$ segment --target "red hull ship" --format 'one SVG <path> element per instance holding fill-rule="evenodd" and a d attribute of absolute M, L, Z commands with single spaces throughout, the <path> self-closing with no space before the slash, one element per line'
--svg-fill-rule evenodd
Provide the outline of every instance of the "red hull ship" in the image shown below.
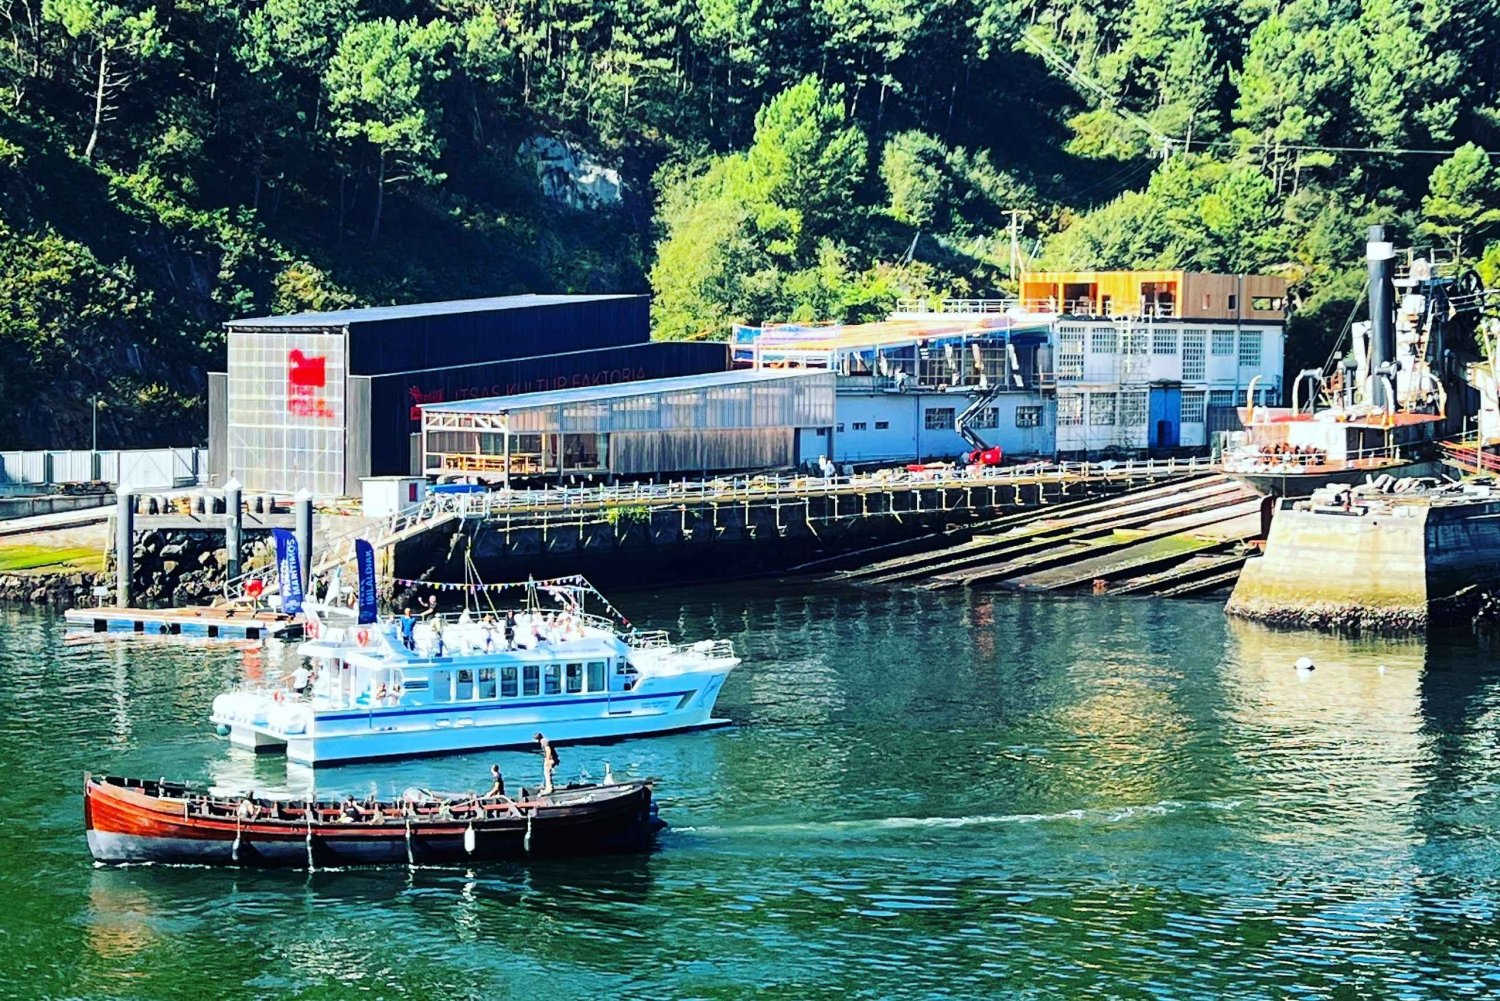
<path fill-rule="evenodd" d="M 663 823 L 657 816 L 650 782 L 636 782 L 561 788 L 543 797 L 422 799 L 368 804 L 308 803 L 216 797 L 179 783 L 84 775 L 84 819 L 88 845 L 95 860 L 104 863 L 167 863 L 312 868 L 358 865 L 417 865 L 647 851 Z"/>

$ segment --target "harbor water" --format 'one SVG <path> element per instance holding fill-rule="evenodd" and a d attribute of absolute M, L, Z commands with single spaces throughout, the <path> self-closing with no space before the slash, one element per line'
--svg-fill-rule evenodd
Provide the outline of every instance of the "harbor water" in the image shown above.
<path fill-rule="evenodd" d="M 216 783 L 224 788 L 308 791 L 312 776 L 231 748 L 206 723 L 212 696 L 247 675 L 275 673 L 292 660 L 282 646 L 64 636 L 59 617 L 0 610 L 0 996 L 22 998 L 888 998 L 1449 998 L 1500 994 L 1500 674 L 1489 649 L 1469 637 L 1409 642 L 1276 632 L 1225 619 L 1218 604 L 761 585 L 610 595 L 640 627 L 732 639 L 746 660 L 725 685 L 719 707 L 736 725 L 717 731 L 562 750 L 561 776 L 659 777 L 662 816 L 673 825 L 650 856 L 456 869 L 263 872 L 164 867 L 102 868 L 90 863 L 80 825 L 84 769 Z M 540 777 L 536 754 L 504 752 L 318 771 L 319 794 L 481 788 L 496 760 L 513 786 Z"/>

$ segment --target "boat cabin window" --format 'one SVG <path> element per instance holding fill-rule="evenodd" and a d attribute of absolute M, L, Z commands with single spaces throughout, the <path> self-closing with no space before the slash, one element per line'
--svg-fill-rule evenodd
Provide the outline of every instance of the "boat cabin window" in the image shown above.
<path fill-rule="evenodd" d="M 452 672 L 447 670 L 435 670 L 430 673 L 430 680 L 431 702 L 447 702 L 452 701 Z"/>
<path fill-rule="evenodd" d="M 495 699 L 497 690 L 496 685 L 496 672 L 494 668 L 480 668 L 478 672 L 478 699 Z"/>
<path fill-rule="evenodd" d="M 523 694 L 529 696 L 539 695 L 539 665 L 528 664 L 523 666 Z"/>
<path fill-rule="evenodd" d="M 590 662 L 587 667 L 588 691 L 597 692 L 605 690 L 606 684 L 606 662 Z"/>
<path fill-rule="evenodd" d="M 556 664 L 548 664 L 544 670 L 544 694 L 551 695 L 560 694 L 560 678 L 561 666 Z"/>
<path fill-rule="evenodd" d="M 566 665 L 565 672 L 565 691 L 569 694 L 577 694 L 583 690 L 583 663 L 571 663 Z"/>
<path fill-rule="evenodd" d="M 514 697 L 518 694 L 517 673 L 517 668 L 513 666 L 507 666 L 500 669 L 501 697 Z"/>
<path fill-rule="evenodd" d="M 466 668 L 460 668 L 457 673 L 457 682 L 454 696 L 455 700 L 462 701 L 472 700 L 474 696 L 474 679 L 473 670 Z"/>

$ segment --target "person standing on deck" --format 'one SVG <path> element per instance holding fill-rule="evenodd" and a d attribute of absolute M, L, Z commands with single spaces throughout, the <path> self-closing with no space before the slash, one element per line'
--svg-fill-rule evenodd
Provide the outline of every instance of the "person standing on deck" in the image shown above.
<path fill-rule="evenodd" d="M 499 764 L 493 764 L 491 768 L 492 784 L 490 790 L 481 798 L 490 799 L 500 797 L 505 795 L 505 784 Z"/>
<path fill-rule="evenodd" d="M 415 645 L 414 636 L 414 631 L 416 623 L 416 618 L 410 606 L 406 606 L 399 621 L 402 641 L 406 649 L 413 650 Z"/>
<path fill-rule="evenodd" d="M 534 734 L 534 738 L 539 745 L 543 758 L 544 782 L 540 794 L 545 796 L 553 792 L 553 779 L 555 767 L 560 763 L 560 759 L 555 749 L 540 731 Z"/>

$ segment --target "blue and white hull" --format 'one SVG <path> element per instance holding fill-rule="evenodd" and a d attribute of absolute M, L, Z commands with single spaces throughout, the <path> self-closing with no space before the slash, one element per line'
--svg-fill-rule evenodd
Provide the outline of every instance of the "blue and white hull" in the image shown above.
<path fill-rule="evenodd" d="M 553 743 L 604 741 L 716 726 L 729 722 L 712 714 L 724 681 L 739 661 L 726 641 L 672 646 L 661 635 L 619 637 L 595 621 L 572 623 L 509 649 L 498 649 L 492 626 L 463 619 L 438 631 L 419 627 L 408 646 L 397 623 L 338 627 L 319 622 L 312 627 L 315 637 L 299 649 L 315 668 L 300 693 L 282 685 L 226 693 L 215 699 L 211 719 L 234 744 L 261 751 L 284 751 L 289 761 L 310 766 L 535 745 L 534 735 L 541 731 Z"/>

